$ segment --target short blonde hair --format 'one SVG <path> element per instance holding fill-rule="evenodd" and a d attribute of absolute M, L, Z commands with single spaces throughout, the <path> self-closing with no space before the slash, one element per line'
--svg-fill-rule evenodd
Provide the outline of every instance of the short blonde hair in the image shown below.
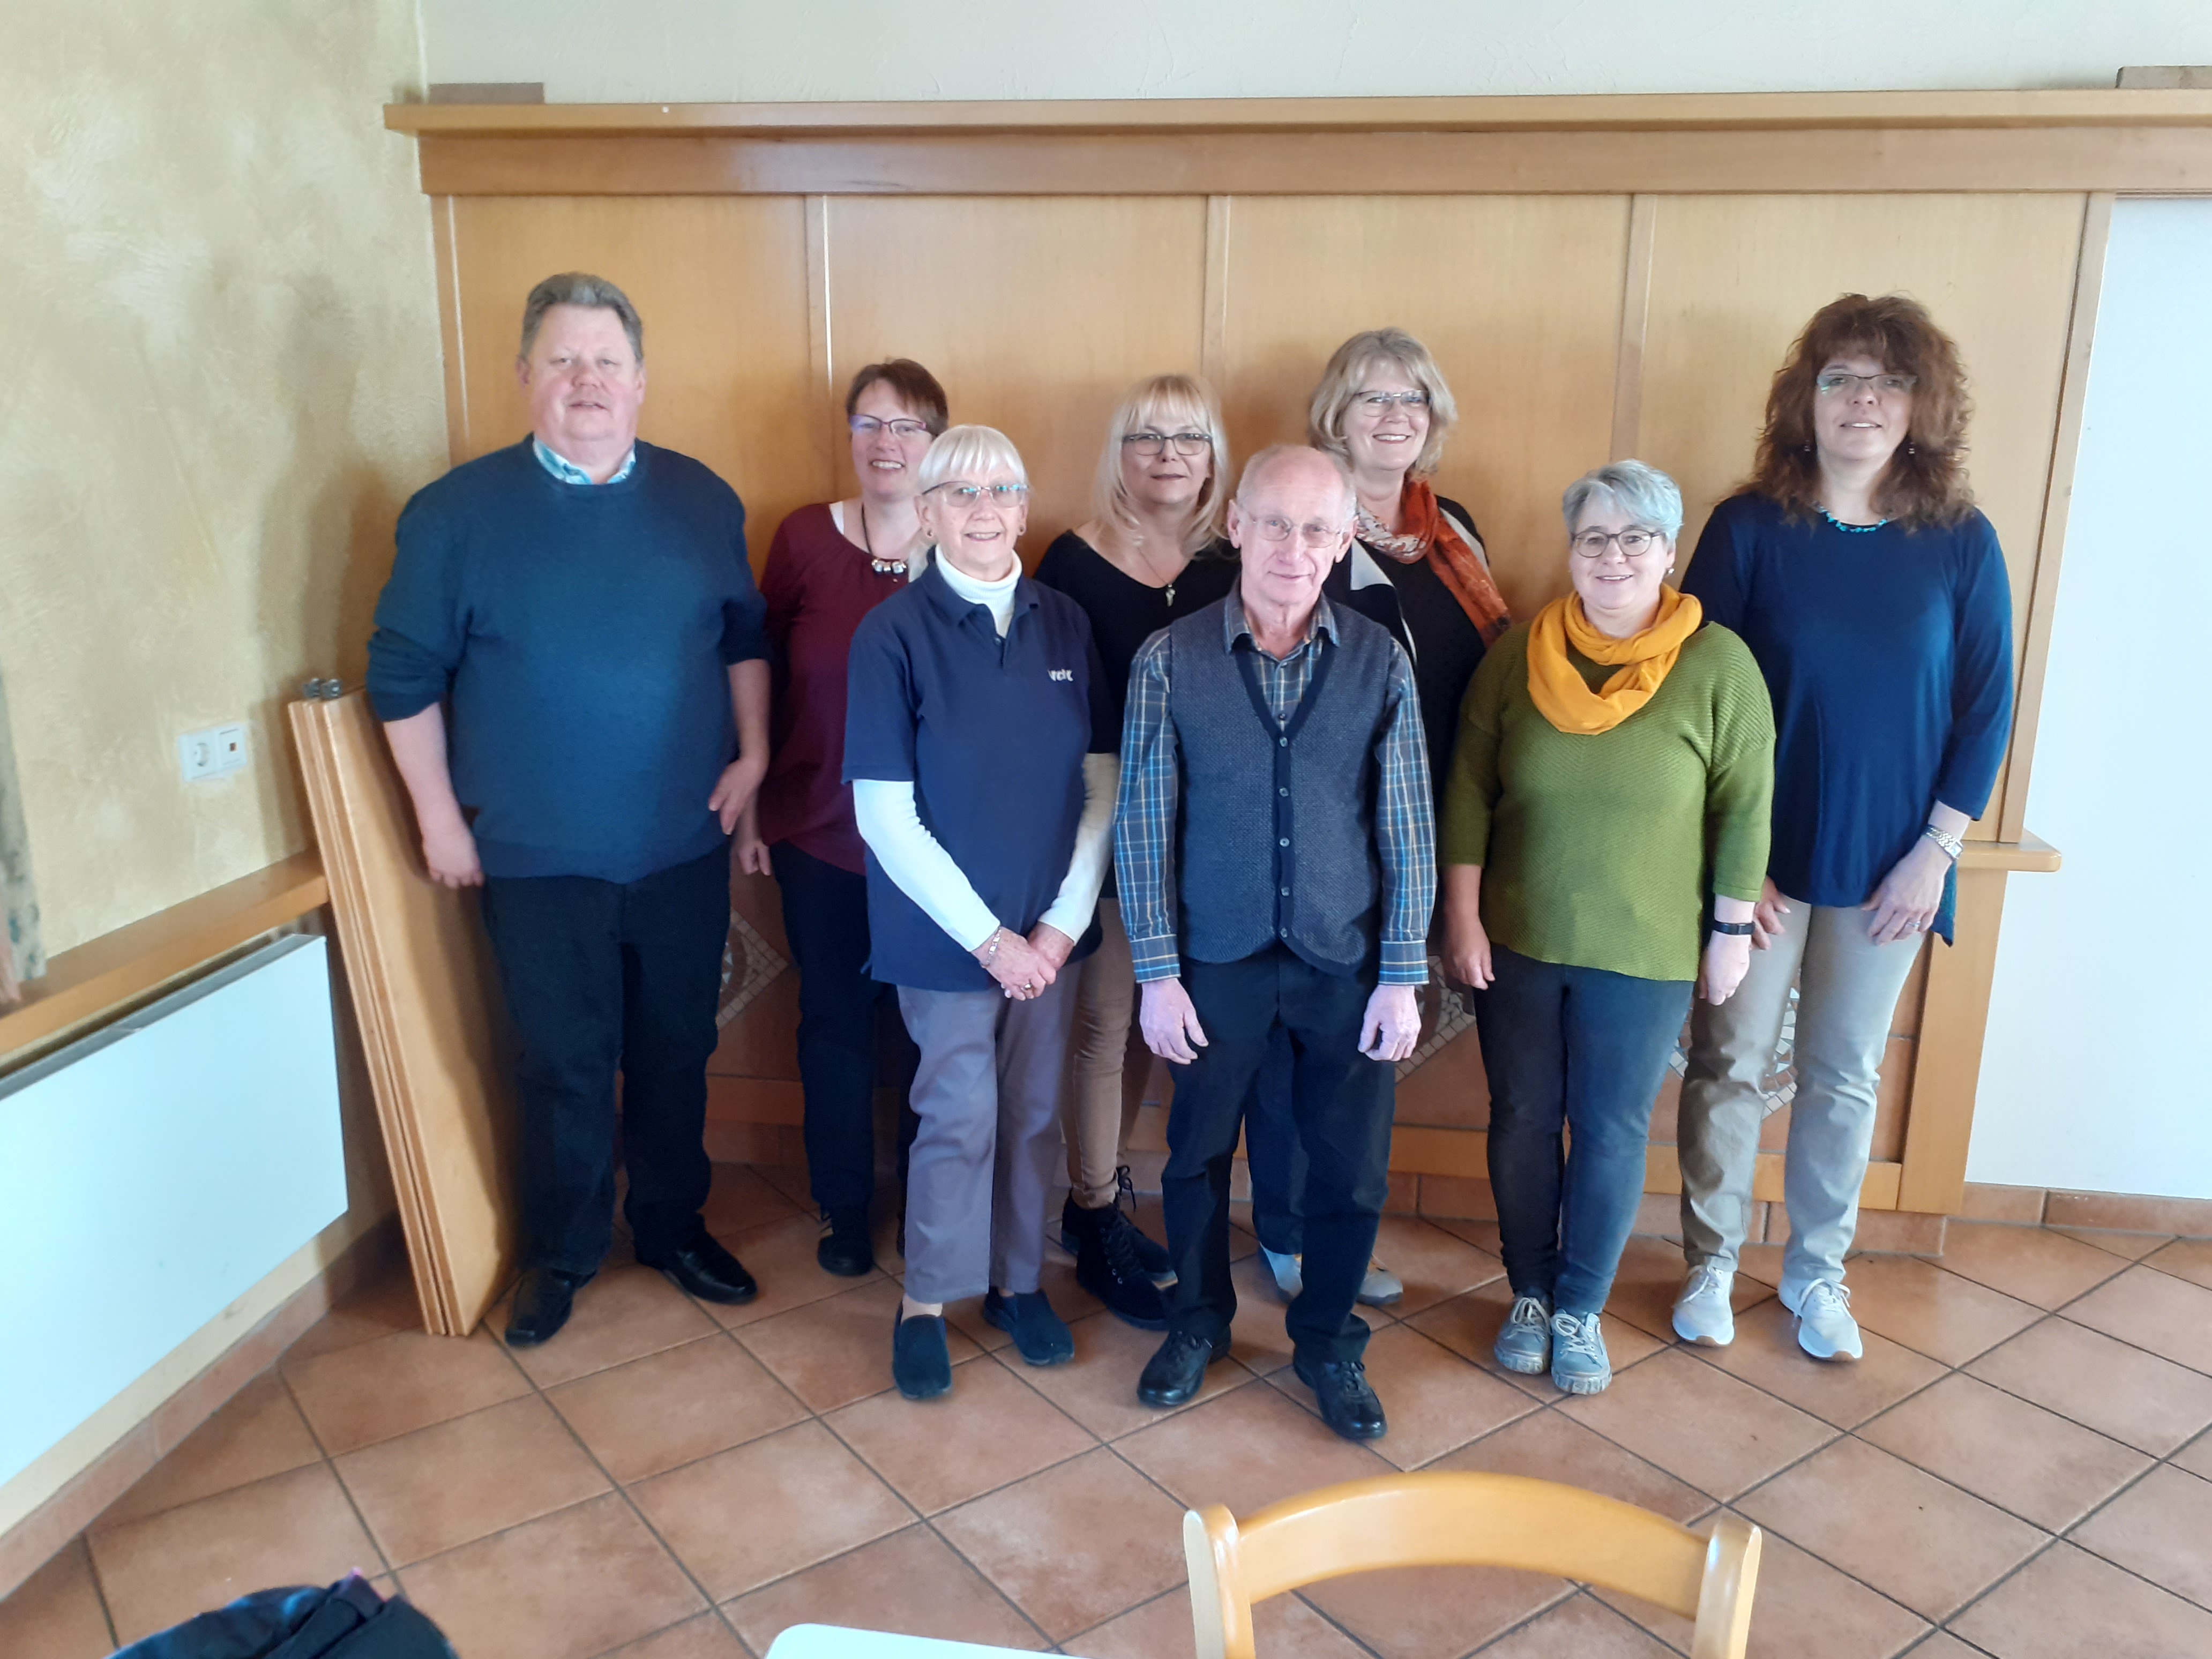
<path fill-rule="evenodd" d="M 925 492 L 953 479 L 971 477 L 997 468 L 1009 471 L 1025 486 L 1030 479 L 1016 447 L 1002 432 L 987 426 L 969 424 L 950 427 L 933 439 L 921 462 L 917 476 L 920 489 Z"/>
<path fill-rule="evenodd" d="M 1229 490 L 1230 451 L 1218 397 L 1205 380 L 1180 373 L 1153 376 L 1133 386 L 1112 416 L 1100 459 L 1094 493 L 1094 509 L 1099 520 L 1133 532 L 1138 523 L 1121 469 L 1124 437 L 1136 430 L 1204 430 L 1211 441 L 1211 471 L 1196 501 L 1182 551 L 1193 554 L 1221 538 Z"/>
<path fill-rule="evenodd" d="M 1456 405 L 1435 358 L 1422 343 L 1401 328 L 1385 327 L 1357 334 L 1340 345 L 1331 357 L 1313 394 L 1309 413 L 1309 441 L 1313 446 L 1341 456 L 1348 453 L 1342 422 L 1370 371 L 1380 363 L 1397 368 L 1428 397 L 1430 422 L 1425 446 L 1409 470 L 1410 477 L 1431 476 L 1440 463 L 1447 434 L 1457 418 Z"/>

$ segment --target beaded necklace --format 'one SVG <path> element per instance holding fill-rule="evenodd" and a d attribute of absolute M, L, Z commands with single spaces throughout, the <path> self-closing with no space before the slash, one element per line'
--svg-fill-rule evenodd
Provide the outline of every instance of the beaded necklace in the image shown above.
<path fill-rule="evenodd" d="M 1849 533 L 1870 533 L 1883 527 L 1890 521 L 1886 517 L 1870 525 L 1861 525 L 1847 523 L 1838 520 L 1824 507 L 1820 509 L 1824 519 L 1835 528 Z"/>

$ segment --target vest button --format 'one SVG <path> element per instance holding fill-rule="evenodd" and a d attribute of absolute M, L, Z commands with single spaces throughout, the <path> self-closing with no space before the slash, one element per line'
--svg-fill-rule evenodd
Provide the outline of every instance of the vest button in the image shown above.
<path fill-rule="evenodd" d="M 1281 896 L 1287 896 L 1290 895 L 1291 890 L 1287 887 L 1284 887 L 1279 890 Z"/>
<path fill-rule="evenodd" d="M 1290 844 L 1288 838 L 1280 838 L 1279 841 L 1279 847 L 1287 848 Z"/>
<path fill-rule="evenodd" d="M 1279 746 L 1287 746 L 1287 737 L 1279 737 Z"/>
<path fill-rule="evenodd" d="M 1286 787 L 1279 787 L 1279 796 L 1287 797 L 1288 791 Z"/>

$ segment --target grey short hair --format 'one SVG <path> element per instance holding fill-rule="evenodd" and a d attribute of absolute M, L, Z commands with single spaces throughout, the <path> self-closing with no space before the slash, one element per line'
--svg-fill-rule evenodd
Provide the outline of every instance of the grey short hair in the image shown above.
<path fill-rule="evenodd" d="M 643 364 L 642 324 L 635 307 L 623 290 L 605 278 L 582 272 L 566 272 L 545 278 L 532 289 L 526 301 L 521 325 L 520 356 L 528 358 L 546 313 L 555 306 L 564 305 L 611 310 L 619 318 L 637 362 Z"/>
<path fill-rule="evenodd" d="M 1280 444 L 1266 447 L 1249 458 L 1241 472 L 1235 499 L 1243 507 L 1255 480 L 1281 460 L 1296 454 L 1315 455 L 1327 460 L 1336 472 L 1343 487 L 1346 518 L 1348 524 L 1357 508 L 1358 499 L 1349 465 L 1344 456 L 1334 452 L 1310 445 Z"/>
<path fill-rule="evenodd" d="M 1584 509 L 1595 501 L 1606 501 L 1641 526 L 1665 535 L 1671 542 L 1678 539 L 1684 516 L 1680 489 L 1668 475 L 1636 459 L 1613 462 L 1591 471 L 1567 488 L 1561 503 L 1567 531 L 1572 534 Z"/>

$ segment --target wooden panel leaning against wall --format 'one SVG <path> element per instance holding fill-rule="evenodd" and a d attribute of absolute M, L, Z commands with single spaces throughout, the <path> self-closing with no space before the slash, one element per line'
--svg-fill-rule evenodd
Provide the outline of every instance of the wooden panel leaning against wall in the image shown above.
<path fill-rule="evenodd" d="M 529 289 L 547 275 L 577 269 L 614 281 L 636 304 L 644 324 L 648 382 L 640 435 L 702 460 L 732 484 L 745 501 L 754 566 L 763 559 L 775 525 L 792 508 L 829 495 L 834 434 L 825 428 L 811 367 L 804 200 L 796 197 L 450 198 L 453 292 L 459 301 L 463 418 L 456 463 L 518 441 L 529 431 L 528 408 L 513 373 L 520 320 Z"/>
<path fill-rule="evenodd" d="M 1307 401 L 1330 352 L 1352 333 L 1390 324 L 1407 328 L 1437 357 L 1459 410 L 1436 484 L 1473 512 L 1514 615 L 1524 617 L 1566 587 L 1565 537 L 1557 507 L 1560 492 L 1578 475 L 1607 460 L 1630 214 L 1626 197 L 1397 196 L 1394 197 L 1237 197 L 1228 201 L 1224 394 L 1231 434 L 1242 455 L 1266 443 L 1304 441 Z"/>
<path fill-rule="evenodd" d="M 1912 294 L 1959 343 L 1973 399 L 1969 465 L 1978 501 L 1995 526 L 2008 557 L 2017 641 L 2027 621 L 2057 422 L 2084 205 L 2081 195 L 1668 197 L 1657 198 L 1636 453 L 1677 478 L 1686 496 L 1686 538 L 1691 547 L 1711 507 L 1748 474 L 1768 386 L 1796 332 L 1818 307 L 1844 292 Z M 2002 777 L 1987 816 L 1972 834 L 1994 836 Z"/>

